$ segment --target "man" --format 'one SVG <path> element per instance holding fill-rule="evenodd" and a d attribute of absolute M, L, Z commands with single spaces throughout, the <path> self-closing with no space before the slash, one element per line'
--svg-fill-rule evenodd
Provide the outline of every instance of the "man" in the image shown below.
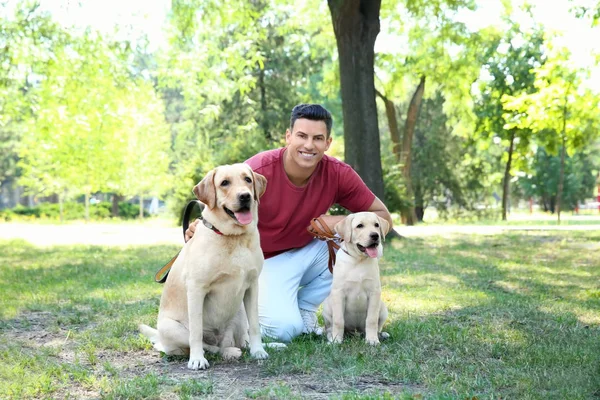
<path fill-rule="evenodd" d="M 371 192 L 358 175 L 349 165 L 324 154 L 331 146 L 332 115 L 322 106 L 314 104 L 299 104 L 291 112 L 290 128 L 286 130 L 286 147 L 259 153 L 246 161 L 254 170 L 267 178 L 267 190 L 260 200 L 258 225 L 265 262 L 259 281 L 259 314 L 262 334 L 280 341 L 289 341 L 302 333 L 321 333 L 322 329 L 317 325 L 316 310 L 329 294 L 332 281 L 332 276 L 328 269 L 328 251 L 326 242 L 315 239 L 306 231 L 311 219 L 320 216 L 331 229 L 345 216 L 324 215 L 335 202 L 352 212 L 371 211 L 386 219 L 392 227 L 391 217 L 385 205 Z M 185 237 L 189 240 L 196 228 L 197 222 L 190 225 Z"/>

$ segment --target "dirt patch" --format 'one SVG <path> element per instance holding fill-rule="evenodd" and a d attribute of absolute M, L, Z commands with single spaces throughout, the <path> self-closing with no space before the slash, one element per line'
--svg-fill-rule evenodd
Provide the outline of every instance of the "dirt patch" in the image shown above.
<path fill-rule="evenodd" d="M 198 380 L 210 382 L 213 393 L 201 397 L 210 399 L 285 398 L 290 394 L 296 398 L 311 399 L 326 399 L 349 392 L 362 393 L 382 393 L 387 392 L 393 395 L 408 391 L 415 393 L 423 392 L 418 386 L 386 381 L 374 376 L 347 377 L 342 380 L 334 381 L 317 374 L 293 374 L 267 375 L 260 366 L 269 361 L 244 360 L 237 362 L 228 362 L 217 359 L 211 360 L 211 367 L 205 371 L 192 371 L 187 369 L 187 359 L 183 357 L 163 357 L 153 350 L 145 350 L 122 352 L 94 349 L 94 363 L 71 337 L 70 331 L 59 327 L 56 322 L 58 315 L 48 312 L 26 312 L 11 320 L 3 322 L 2 335 L 11 342 L 19 345 L 23 349 L 53 349 L 51 357 L 55 362 L 85 368 L 98 378 L 105 377 L 113 380 L 115 375 L 122 381 L 127 381 L 153 373 L 162 378 L 165 386 L 161 399 L 179 399 L 178 394 L 173 390 L 182 383 L 189 380 Z M 102 393 L 75 381 L 60 386 L 56 392 L 52 393 L 52 398 L 72 398 L 89 399 L 101 397 Z"/>

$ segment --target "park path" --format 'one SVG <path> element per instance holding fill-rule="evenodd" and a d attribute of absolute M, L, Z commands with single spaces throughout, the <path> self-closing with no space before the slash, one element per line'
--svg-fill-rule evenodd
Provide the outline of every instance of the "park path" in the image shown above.
<path fill-rule="evenodd" d="M 181 228 L 170 226 L 154 221 L 139 224 L 133 223 L 118 224 L 104 223 L 73 223 L 58 225 L 15 223 L 0 223 L 0 240 L 22 239 L 38 246 L 65 245 L 75 244 L 117 246 L 164 244 L 182 245 L 183 241 Z M 470 225 L 420 225 L 411 227 L 401 226 L 395 228 L 398 233 L 406 237 L 421 237 L 434 235 L 459 234 L 472 234 L 493 235 L 511 231 L 570 231 L 575 230 L 600 231 L 600 217 L 597 224 L 565 225 L 558 226 L 538 225 L 500 226 Z"/>

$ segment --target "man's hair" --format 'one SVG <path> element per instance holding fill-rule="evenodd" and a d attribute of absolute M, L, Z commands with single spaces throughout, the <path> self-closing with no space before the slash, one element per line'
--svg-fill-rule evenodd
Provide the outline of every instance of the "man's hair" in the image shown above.
<path fill-rule="evenodd" d="M 290 124 L 290 131 L 293 131 L 294 122 L 298 119 L 307 119 L 315 121 L 321 121 L 325 122 L 326 127 L 327 131 L 327 138 L 331 137 L 330 136 L 333 122 L 332 117 L 330 112 L 322 106 L 318 104 L 299 104 L 294 107 L 291 113 Z"/>

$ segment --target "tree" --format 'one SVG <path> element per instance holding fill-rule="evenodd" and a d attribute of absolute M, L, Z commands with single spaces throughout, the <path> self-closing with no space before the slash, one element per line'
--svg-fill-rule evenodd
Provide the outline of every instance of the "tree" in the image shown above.
<path fill-rule="evenodd" d="M 600 20 L 600 1 L 595 0 L 595 4 L 589 1 L 583 5 L 579 5 L 580 0 L 569 0 L 573 3 L 576 3 L 572 10 L 578 18 L 588 18 L 591 20 L 592 26 L 597 26 Z"/>
<path fill-rule="evenodd" d="M 368 186 L 380 199 L 384 197 L 377 109 L 375 99 L 374 68 L 374 44 L 380 29 L 379 14 L 382 0 L 328 0 L 338 50 L 339 60 L 340 80 L 344 125 L 345 161 L 356 170 Z"/>
<path fill-rule="evenodd" d="M 503 108 L 502 98 L 506 95 L 515 96 L 534 92 L 536 89 L 534 85 L 535 75 L 533 69 L 542 65 L 544 61 L 542 46 L 544 42 L 543 31 L 539 28 L 530 34 L 522 32 L 518 25 L 510 22 L 507 17 L 506 23 L 510 24 L 510 28 L 502 39 L 498 40 L 484 53 L 483 64 L 488 78 L 483 80 L 480 85 L 481 94 L 476 104 L 475 110 L 478 117 L 476 133 L 478 137 L 484 140 L 495 140 L 505 149 L 503 153 L 504 167 L 502 190 L 502 220 L 507 220 L 507 215 L 510 187 L 510 182 L 515 165 L 522 166 L 523 157 L 529 150 L 529 144 L 532 132 L 530 128 L 514 126 L 510 129 L 506 129 L 508 123 L 514 116 L 514 111 L 512 114 Z"/>
<path fill-rule="evenodd" d="M 155 97 L 153 87 L 140 79 L 131 79 L 129 67 L 130 54 L 128 43 L 114 42 L 89 29 L 81 35 L 72 35 L 62 48 L 55 49 L 53 58 L 32 91 L 35 95 L 35 115 L 28 123 L 20 145 L 20 165 L 24 172 L 20 181 L 33 192 L 46 195 L 57 194 L 61 205 L 68 196 L 84 194 L 85 203 L 85 218 L 89 219 L 89 202 L 91 194 L 101 191 L 115 191 L 122 193 L 143 195 L 149 191 L 148 185 L 159 186 L 152 180 L 163 176 L 166 169 L 164 150 L 169 140 L 164 122 L 162 102 Z M 165 140 L 156 140 L 162 134 Z"/>
<path fill-rule="evenodd" d="M 382 90 L 376 92 L 384 103 L 392 144 L 392 150 L 396 160 L 402 167 L 402 174 L 409 205 L 402 210 L 402 219 L 408 225 L 413 225 L 417 220 L 414 204 L 415 198 L 411 171 L 414 133 L 423 99 L 427 97 L 426 84 L 431 86 L 431 92 L 441 91 L 450 100 L 446 111 L 452 119 L 460 113 L 462 121 L 470 120 L 468 99 L 471 84 L 476 79 L 478 68 L 475 57 L 476 39 L 478 35 L 468 31 L 463 23 L 454 20 L 455 14 L 461 8 L 474 8 L 473 1 L 460 1 L 452 2 L 443 0 L 426 4 L 418 2 L 407 1 L 404 8 L 399 4 L 386 11 L 388 22 L 409 20 L 413 23 L 400 24 L 407 33 L 408 48 L 405 54 L 378 54 L 377 63 Z M 395 103 L 398 97 L 406 97 L 406 91 L 410 91 L 408 106 L 405 112 L 404 127 L 400 130 L 397 120 Z M 409 82 L 410 89 L 402 90 L 404 82 Z M 402 29 L 397 29 L 397 35 L 401 34 Z"/>
<path fill-rule="evenodd" d="M 444 98 L 438 91 L 435 97 L 424 100 L 415 131 L 415 145 L 413 151 L 413 161 L 411 171 L 411 176 L 414 187 L 415 200 L 415 210 L 418 221 L 423 221 L 425 210 L 429 205 L 434 205 L 438 211 L 446 211 L 450 205 L 467 206 L 464 198 L 462 182 L 464 182 L 462 167 L 464 140 L 457 135 L 452 134 L 452 129 L 447 122 L 448 118 L 443 112 Z"/>
<path fill-rule="evenodd" d="M 581 83 L 587 71 L 572 66 L 570 60 L 570 53 L 565 49 L 556 49 L 550 48 L 550 54 L 545 64 L 535 69 L 536 76 L 535 85 L 537 92 L 515 96 L 505 95 L 502 100 L 506 110 L 518 112 L 507 125 L 507 129 L 518 128 L 525 128 L 530 129 L 538 135 L 538 142 L 552 153 L 560 150 L 560 166 L 558 182 L 556 206 L 559 224 L 564 183 L 565 159 L 568 151 L 576 151 L 597 138 L 600 133 L 600 97 L 589 89 L 585 88 Z"/>
<path fill-rule="evenodd" d="M 51 18 L 48 12 L 42 12 L 39 1 L 21 1 L 11 4 L 5 2 L 0 3 L 0 75 L 0 184 L 6 180 L 13 180 L 20 175 L 17 165 L 18 157 L 18 148 L 25 126 L 35 111 L 35 98 L 32 92 L 38 78 L 51 63 L 53 52 L 63 44 L 66 34 Z"/>
<path fill-rule="evenodd" d="M 261 1 L 251 2 L 236 0 L 225 1 L 218 7 L 207 7 L 199 2 L 179 0 L 173 3 L 174 14 L 169 23 L 175 32 L 168 56 L 159 59 L 158 83 L 167 105 L 167 117 L 171 127 L 173 152 L 175 159 L 172 168 L 176 177 L 175 200 L 169 205 L 177 214 L 191 195 L 190 188 L 210 169 L 216 165 L 242 161 L 266 148 L 282 145 L 285 130 L 289 125 L 289 113 L 296 104 L 303 102 L 320 102 L 326 105 L 334 115 L 338 114 L 338 88 L 333 70 L 334 37 L 329 21 L 323 14 L 325 4 L 314 0 L 300 5 L 287 1 Z M 202 19 L 202 24 L 189 22 L 190 14 Z M 298 12 L 304 18 L 295 18 Z"/>
<path fill-rule="evenodd" d="M 580 203 L 593 196 L 596 178 L 594 172 L 600 168 L 600 147 L 589 146 L 590 148 L 576 153 L 571 157 L 566 155 L 564 169 L 564 181 L 562 195 L 563 210 L 574 210 Z M 558 178 L 560 174 L 561 157 L 548 154 L 542 147 L 538 147 L 535 156 L 531 159 L 530 174 L 520 178 L 517 182 L 518 187 L 525 198 L 537 198 L 544 211 L 555 212 L 557 203 L 558 185 Z"/>

